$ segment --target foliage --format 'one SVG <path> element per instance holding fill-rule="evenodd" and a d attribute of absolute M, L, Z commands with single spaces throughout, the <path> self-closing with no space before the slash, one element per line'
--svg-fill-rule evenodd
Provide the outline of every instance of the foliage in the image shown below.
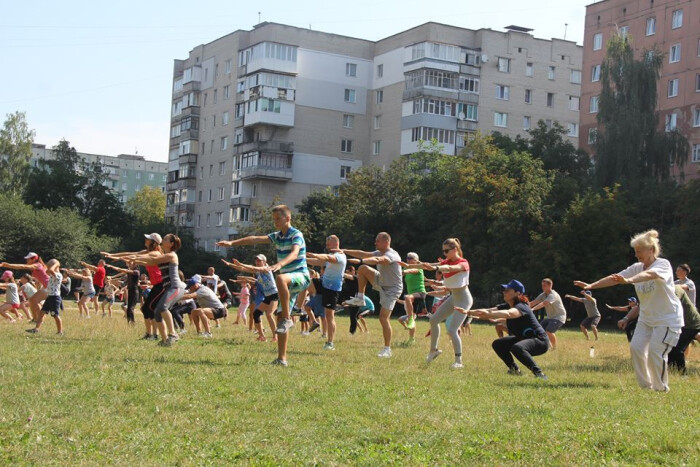
<path fill-rule="evenodd" d="M 159 188 L 146 185 L 139 190 L 133 197 L 127 200 L 125 208 L 128 213 L 133 217 L 136 222 L 142 225 L 146 225 L 155 223 L 162 222 L 165 217 L 166 198 L 165 195 Z"/>
<path fill-rule="evenodd" d="M 35 130 L 30 130 L 26 120 L 26 115 L 23 111 L 7 115 L 3 127 L 0 131 L 0 192 L 16 196 L 21 195 L 26 185 L 30 170 L 30 160 L 32 153 L 31 149 L 35 134 Z"/>

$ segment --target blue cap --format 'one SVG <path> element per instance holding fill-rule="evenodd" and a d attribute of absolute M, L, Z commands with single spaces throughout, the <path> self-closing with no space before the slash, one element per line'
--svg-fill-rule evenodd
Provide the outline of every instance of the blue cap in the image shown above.
<path fill-rule="evenodd" d="M 513 279 L 511 281 L 506 284 L 501 284 L 501 288 L 504 289 L 511 289 L 517 292 L 521 293 L 525 293 L 525 287 L 520 281 Z"/>
<path fill-rule="evenodd" d="M 588 295 L 592 295 L 592 292 L 589 290 L 583 290 L 583 294 L 584 293 Z"/>
<path fill-rule="evenodd" d="M 186 284 L 186 288 L 190 288 L 196 284 L 201 284 L 201 276 L 198 274 L 196 274 L 190 278 L 187 282 Z"/>
<path fill-rule="evenodd" d="M 628 300 L 629 301 L 631 302 L 638 303 L 638 299 L 635 297 L 629 297 Z"/>

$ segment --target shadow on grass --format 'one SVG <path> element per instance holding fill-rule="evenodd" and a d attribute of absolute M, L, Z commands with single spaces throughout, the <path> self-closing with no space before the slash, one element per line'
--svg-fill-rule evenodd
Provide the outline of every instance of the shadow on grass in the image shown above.
<path fill-rule="evenodd" d="M 171 358 L 164 356 L 159 356 L 152 359 L 124 358 L 123 362 L 127 364 L 150 365 L 155 363 L 160 364 L 167 364 L 184 365 L 188 366 L 192 365 L 203 366 L 216 366 L 227 367 L 241 365 L 241 362 L 227 361 L 220 361 L 209 359 L 203 359 L 197 360 L 193 359 Z"/>
<path fill-rule="evenodd" d="M 582 364 L 562 365 L 556 364 L 549 365 L 548 368 L 555 369 L 560 369 L 568 371 L 596 373 L 610 373 L 617 374 L 630 371 L 631 364 L 629 359 L 618 358 L 614 357 L 605 357 L 607 358 L 591 360 L 589 363 Z"/>

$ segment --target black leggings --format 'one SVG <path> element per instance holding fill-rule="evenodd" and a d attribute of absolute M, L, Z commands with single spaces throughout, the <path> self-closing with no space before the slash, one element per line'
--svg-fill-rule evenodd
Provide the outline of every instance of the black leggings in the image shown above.
<path fill-rule="evenodd" d="M 155 319 L 155 309 L 158 303 L 163 296 L 165 292 L 162 282 L 152 287 L 151 291 L 146 298 L 143 304 L 141 309 L 145 319 L 149 319 L 151 320 Z"/>
<path fill-rule="evenodd" d="M 695 337 L 700 331 L 697 329 L 690 329 L 682 328 L 680 336 L 677 345 L 668 353 L 668 364 L 670 368 L 675 368 L 683 374 L 686 374 L 686 365 L 684 352 Z"/>
<path fill-rule="evenodd" d="M 135 287 L 127 289 L 127 303 L 126 312 L 127 322 L 131 323 L 135 322 L 134 311 L 135 306 L 139 297 L 139 290 Z"/>
<path fill-rule="evenodd" d="M 493 349 L 509 368 L 518 368 L 513 359 L 513 355 L 524 365 L 535 374 L 541 373 L 541 369 L 537 365 L 532 357 L 546 353 L 548 349 L 548 339 L 538 339 L 540 338 L 521 339 L 515 336 L 508 336 L 495 340 L 492 344 Z"/>
<path fill-rule="evenodd" d="M 350 319 L 350 327 L 349 331 L 351 334 L 355 334 L 358 324 L 358 319 L 359 307 L 355 306 L 349 306 L 344 309 L 349 313 Z"/>
<path fill-rule="evenodd" d="M 195 305 L 192 301 L 185 303 L 176 305 L 170 310 L 176 327 L 180 329 L 185 329 L 185 324 L 183 318 L 183 314 L 189 314 L 195 309 Z"/>

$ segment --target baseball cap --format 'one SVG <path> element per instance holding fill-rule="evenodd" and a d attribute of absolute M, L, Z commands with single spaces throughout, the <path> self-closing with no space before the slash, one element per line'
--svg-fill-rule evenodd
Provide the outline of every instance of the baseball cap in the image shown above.
<path fill-rule="evenodd" d="M 150 239 L 154 241 L 159 244 L 163 243 L 162 242 L 162 237 L 157 233 L 153 233 L 149 234 L 144 234 L 145 237 Z"/>
<path fill-rule="evenodd" d="M 201 277 L 199 274 L 195 274 L 197 275 L 193 275 L 187 282 L 185 287 L 190 288 L 196 284 L 201 284 Z"/>
<path fill-rule="evenodd" d="M 13 272 L 9 270 L 5 270 L 1 277 L 2 281 L 3 280 L 7 279 L 11 277 L 13 277 Z"/>
<path fill-rule="evenodd" d="M 588 295 L 592 295 L 592 292 L 589 290 L 583 290 L 583 294 L 584 293 Z"/>
<path fill-rule="evenodd" d="M 24 259 L 28 259 L 36 257 L 40 256 L 39 255 L 33 252 L 29 252 L 24 258 Z"/>
<path fill-rule="evenodd" d="M 638 299 L 635 297 L 629 297 L 628 300 L 630 302 L 638 303 Z"/>
<path fill-rule="evenodd" d="M 506 284 L 501 284 L 501 288 L 504 289 L 511 289 L 517 292 L 521 293 L 525 293 L 525 287 L 520 281 L 513 279 L 511 281 Z"/>
<path fill-rule="evenodd" d="M 264 262 L 267 262 L 267 258 L 266 257 L 264 254 L 259 254 L 254 258 L 260 260 Z"/>
<path fill-rule="evenodd" d="M 409 252 L 406 256 L 407 259 L 413 259 L 411 260 L 419 261 L 419 257 L 417 253 L 413 252 Z"/>

